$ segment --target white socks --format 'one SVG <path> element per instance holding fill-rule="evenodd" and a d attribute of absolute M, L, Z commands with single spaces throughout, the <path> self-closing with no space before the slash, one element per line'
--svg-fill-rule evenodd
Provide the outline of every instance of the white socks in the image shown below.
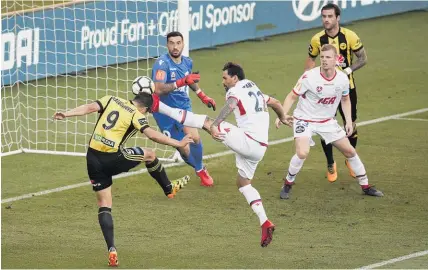
<path fill-rule="evenodd" d="M 246 199 L 248 203 L 259 218 L 260 224 L 260 226 L 268 219 L 265 212 L 259 192 L 250 184 L 243 187 L 239 188 L 239 191 L 243 194 Z"/>
<path fill-rule="evenodd" d="M 289 182 L 294 182 L 297 174 L 301 169 L 305 160 L 306 159 L 301 159 L 295 154 L 291 159 L 286 179 Z"/>
<path fill-rule="evenodd" d="M 193 127 L 201 129 L 203 126 L 207 117 L 206 115 L 195 114 L 189 111 L 184 110 L 170 107 L 162 102 L 159 102 L 159 113 L 166 115 L 172 118 L 186 126 L 191 127 Z"/>
<path fill-rule="evenodd" d="M 358 180 L 360 185 L 363 186 L 369 185 L 368 184 L 368 179 L 365 168 L 363 164 L 358 155 L 357 153 L 354 157 L 350 158 L 347 159 L 350 165 Z"/>

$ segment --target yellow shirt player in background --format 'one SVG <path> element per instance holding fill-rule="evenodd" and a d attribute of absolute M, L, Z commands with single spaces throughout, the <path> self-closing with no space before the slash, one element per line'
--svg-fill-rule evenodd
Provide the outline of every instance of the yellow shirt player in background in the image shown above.
<path fill-rule="evenodd" d="M 352 119 L 354 132 L 348 138 L 352 146 L 356 149 L 358 135 L 357 128 L 355 123 L 357 118 L 357 95 L 355 82 L 353 73 L 365 65 L 367 61 L 367 55 L 360 39 L 356 33 L 346 28 L 339 26 L 341 10 L 337 5 L 330 3 L 322 8 L 321 13 L 324 30 L 314 35 L 309 46 L 309 55 L 305 64 L 305 70 L 310 70 L 316 66 L 315 61 L 320 52 L 321 45 L 330 44 L 335 46 L 339 53 L 337 61 L 338 68 L 347 74 L 350 82 L 350 94 Z M 333 157 L 333 153 L 332 144 L 327 144 L 321 139 L 322 146 L 327 159 L 327 177 L 330 182 L 337 181 L 337 173 L 336 164 Z M 347 160 L 345 162 L 349 170 L 351 176 L 356 177 Z M 345 117 L 341 105 L 339 105 L 339 111 L 345 123 Z M 354 60 L 354 54 L 358 58 Z"/>
<path fill-rule="evenodd" d="M 158 182 L 168 197 L 173 198 L 175 194 L 188 180 L 188 175 L 171 183 L 165 171 L 153 150 L 139 147 L 125 148 L 123 146 L 127 139 L 140 131 L 150 139 L 158 143 L 169 145 L 173 147 L 185 147 L 188 143 L 193 142 L 190 136 L 186 136 L 180 141 L 170 138 L 159 132 L 149 127 L 147 120 L 144 114 L 148 112 L 152 105 L 154 98 L 150 95 L 140 93 L 131 101 L 113 96 L 105 96 L 94 102 L 78 107 L 66 112 L 58 112 L 52 117 L 56 120 L 62 120 L 68 117 L 86 115 L 98 111 L 99 116 L 90 140 L 86 158 L 88 174 L 96 195 L 99 209 L 98 218 L 107 246 L 109 254 L 108 266 L 118 266 L 116 247 L 114 243 L 113 222 L 111 211 L 112 205 L 112 197 L 111 188 L 113 176 L 130 170 L 144 161 L 150 175 Z"/>

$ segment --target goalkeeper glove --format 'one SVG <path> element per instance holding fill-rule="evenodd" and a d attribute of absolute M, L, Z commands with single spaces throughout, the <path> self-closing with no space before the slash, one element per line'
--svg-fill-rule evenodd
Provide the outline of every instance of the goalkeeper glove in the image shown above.
<path fill-rule="evenodd" d="M 175 82 L 176 88 L 179 88 L 183 86 L 190 85 L 194 84 L 199 82 L 200 78 L 199 72 L 194 72 L 188 75 L 183 78 L 179 79 Z"/>
<path fill-rule="evenodd" d="M 354 71 L 349 67 L 346 68 L 342 71 L 347 74 L 348 75 L 349 75 Z"/>
<path fill-rule="evenodd" d="M 208 108 L 213 108 L 214 112 L 216 109 L 216 105 L 215 100 L 209 97 L 201 90 L 197 95 L 205 105 L 207 105 Z"/>

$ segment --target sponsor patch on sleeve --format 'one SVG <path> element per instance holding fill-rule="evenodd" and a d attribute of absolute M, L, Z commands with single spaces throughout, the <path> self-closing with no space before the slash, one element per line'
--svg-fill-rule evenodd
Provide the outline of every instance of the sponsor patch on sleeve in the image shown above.
<path fill-rule="evenodd" d="M 162 70 L 159 70 L 157 71 L 155 76 L 156 80 L 165 80 L 166 76 L 166 72 Z"/>
<path fill-rule="evenodd" d="M 142 119 L 138 119 L 139 124 L 142 126 L 148 125 L 148 122 L 146 118 L 140 118 Z"/>

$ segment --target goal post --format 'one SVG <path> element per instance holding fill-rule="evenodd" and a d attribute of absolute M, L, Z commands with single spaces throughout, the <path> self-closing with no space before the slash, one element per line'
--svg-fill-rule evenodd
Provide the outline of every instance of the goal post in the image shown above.
<path fill-rule="evenodd" d="M 152 66 L 156 57 L 166 52 L 166 33 L 179 30 L 183 34 L 185 43 L 184 55 L 188 55 L 189 45 L 189 0 L 150 0 L 148 1 L 82 1 L 70 2 L 23 11 L 7 12 L 2 15 L 1 68 L 1 156 L 19 153 L 33 153 L 84 156 L 97 118 L 96 114 L 71 118 L 61 121 L 52 121 L 51 116 L 57 111 L 64 111 L 95 100 L 105 95 L 114 95 L 128 99 L 132 99 L 131 83 L 135 77 L 144 75 L 151 76 Z M 154 148 L 159 157 L 167 161 L 176 149 L 155 143 L 140 134 L 128 140 L 126 146 L 138 146 Z M 31 1 L 12 1 L 33 7 Z M 149 116 L 149 122 L 152 127 L 158 127 L 153 118 Z M 6 6 L 4 8 L 16 9 L 16 7 Z"/>

